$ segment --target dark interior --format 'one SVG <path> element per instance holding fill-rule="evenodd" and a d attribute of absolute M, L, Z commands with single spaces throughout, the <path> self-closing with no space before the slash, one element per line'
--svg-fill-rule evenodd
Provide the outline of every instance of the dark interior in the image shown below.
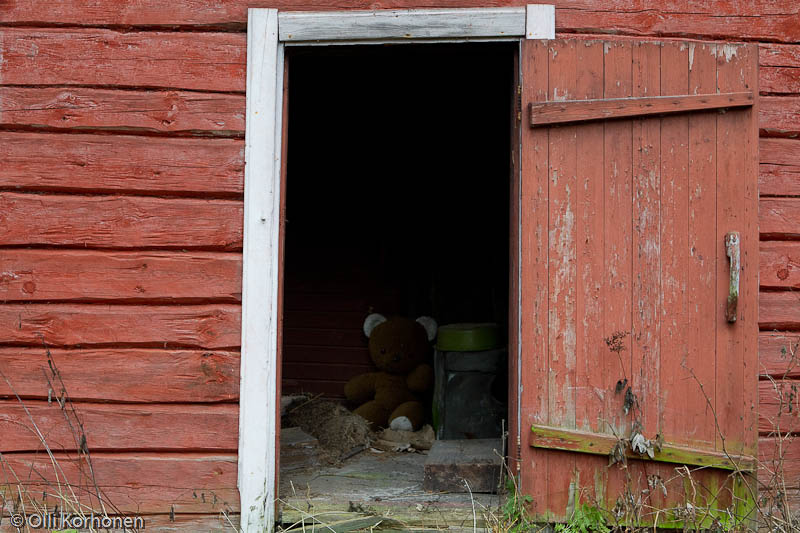
<path fill-rule="evenodd" d="M 432 316 L 441 325 L 458 322 L 497 322 L 507 332 L 509 252 L 510 149 L 514 50 L 505 44 L 476 44 L 314 47 L 289 51 L 289 119 L 287 175 L 282 393 L 308 392 L 341 399 L 343 384 L 353 376 L 373 369 L 361 327 L 367 314 L 374 311 L 385 315 Z"/>

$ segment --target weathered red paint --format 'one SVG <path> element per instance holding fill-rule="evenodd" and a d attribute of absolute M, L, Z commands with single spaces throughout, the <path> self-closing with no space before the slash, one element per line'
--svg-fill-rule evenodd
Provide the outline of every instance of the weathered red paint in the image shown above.
<path fill-rule="evenodd" d="M 125 135 L 90 135 L 76 134 L 66 135 L 13 132 L 0 132 L 0 164 L 4 170 L 0 178 L 0 188 L 84 194 L 112 193 L 142 195 L 201 196 L 241 198 L 243 193 L 244 143 L 238 139 L 196 139 L 149 137 Z"/>
<path fill-rule="evenodd" d="M 59 193 L 42 196 L 24 194 L 4 197 L 3 226 L 10 229 L 0 261 L 0 299 L 18 303 L 3 306 L 4 341 L 38 346 L 37 333 L 44 332 L 56 344 L 104 344 L 110 348 L 54 350 L 71 394 L 78 399 L 119 402 L 235 402 L 238 396 L 238 353 L 163 349 L 164 342 L 197 345 L 237 345 L 243 144 L 241 139 L 175 138 L 179 135 L 242 137 L 244 112 L 246 8 L 263 6 L 297 10 L 519 6 L 523 1 L 357 0 L 242 2 L 127 0 L 56 0 L 43 9 L 28 0 L 8 0 L 0 11 L 0 123 L 6 130 L 44 129 L 53 133 L 6 131 L 0 133 L 0 187 L 6 191 Z M 796 288 L 800 183 L 798 120 L 800 44 L 799 10 L 795 0 L 701 3 L 679 0 L 644 5 L 638 0 L 611 0 L 600 7 L 596 0 L 557 0 L 556 24 L 560 33 L 711 38 L 721 40 L 770 41 L 760 44 L 760 189 L 762 242 L 761 285 L 773 292 Z M 714 204 L 694 186 L 717 162 L 702 163 L 712 149 L 696 131 L 715 116 L 689 117 L 687 189 L 664 178 L 684 166 L 676 131 L 685 127 L 683 118 L 661 123 L 661 215 L 671 206 L 676 211 L 659 227 L 662 255 L 686 245 L 695 252 L 686 265 L 688 291 L 664 291 L 662 306 L 672 314 L 686 308 L 686 320 L 694 324 L 686 357 L 695 361 L 714 350 L 715 302 L 695 295 L 713 285 L 719 242 L 707 229 Z M 595 362 L 569 370 L 583 386 L 576 389 L 575 421 L 592 420 L 615 401 L 592 394 L 619 370 L 616 357 L 590 342 L 605 331 L 603 301 L 635 286 L 635 278 L 616 275 L 622 289 L 592 288 L 608 271 L 590 259 L 606 252 L 606 244 L 590 239 L 592 227 L 616 222 L 611 214 L 586 208 L 577 217 L 573 234 L 575 263 L 560 269 L 562 274 L 587 283 L 575 293 L 576 330 L 576 353 L 596 356 Z M 215 463 L 207 453 L 191 458 L 163 453 L 140 458 L 133 456 L 97 462 L 118 506 L 161 513 L 147 524 L 206 531 L 210 528 L 177 516 L 173 524 L 167 499 L 178 501 L 175 511 L 217 512 L 212 506 L 185 506 L 183 497 L 190 486 L 221 486 L 235 503 L 235 458 L 229 458 L 219 482 L 185 467 Z M 789 365 L 780 350 L 795 340 L 800 321 L 791 293 L 764 292 L 761 296 L 761 329 L 784 328 L 784 332 L 761 332 L 759 372 L 782 377 Z M 521 338 L 533 351 L 531 365 L 521 376 L 526 393 L 522 419 L 547 411 L 548 316 L 521 313 Z M 522 232 L 523 310 L 548 305 L 548 235 Z M 536 190 L 549 187 L 548 167 L 537 167 L 549 144 L 547 134 L 535 134 L 531 149 L 522 153 L 523 166 L 536 169 L 534 181 L 521 184 L 523 227 L 546 223 L 547 204 Z M 20 394 L 43 399 L 40 348 L 2 347 L 0 355 Z M 600 170 L 577 159 L 576 193 L 568 205 L 596 205 L 605 193 L 595 186 Z M 575 91 L 598 87 L 597 44 L 576 50 L 580 72 Z M 689 94 L 708 86 L 706 56 L 695 52 Z M 680 347 L 679 325 L 660 323 L 661 357 Z M 579 153 L 632 149 L 578 135 L 574 144 Z M 546 46 L 526 41 L 528 73 L 547 66 Z M 358 330 L 340 330 L 311 341 L 347 345 L 362 341 Z M 191 304 L 226 302 L 222 330 L 207 329 L 210 308 Z M 662 376 L 659 389 L 683 386 L 684 404 L 695 404 L 688 382 Z M 760 432 L 766 432 L 765 418 L 772 407 L 767 382 L 762 381 Z M 547 468 L 547 456 L 525 456 L 522 475 Z M 662 263 L 660 278 L 681 280 L 679 263 Z M 698 417 L 696 441 L 714 438 L 706 417 Z M 549 90 L 526 78 L 526 93 L 544 101 Z M 683 53 L 662 47 L 662 70 Z M 608 235 L 633 240 L 632 228 L 614 227 Z M 308 335 L 288 326 L 286 343 L 302 341 Z M 792 447 L 785 463 L 795 475 L 800 456 Z M 691 420 L 673 418 L 675 431 L 688 433 Z M 546 501 L 546 487 L 537 484 L 531 491 L 538 502 Z M 713 380 L 713 368 L 697 367 L 701 381 Z M 800 505 L 796 482 L 787 494 L 791 504 Z M 222 250 L 219 255 L 179 251 L 185 248 Z M 30 245 L 56 246 L 59 250 L 20 250 Z M 631 202 L 633 191 L 605 198 Z M 148 257 L 149 271 L 135 269 L 140 257 Z M 665 95 L 673 76 L 662 76 L 660 89 Z M 183 202 L 141 196 L 188 196 Z M 335 381 L 320 387 L 330 394 L 341 386 Z M 118 344 L 136 341 L 152 346 L 145 349 Z M 753 271 L 757 248 L 747 248 Z M 86 246 L 129 250 L 86 251 Z M 775 442 L 762 438 L 762 453 Z M 792 368 L 786 377 L 797 380 L 800 372 Z M 236 201 L 205 202 L 208 196 Z M 52 28 L 63 23 L 84 28 Z M 138 305 L 101 305 L 112 301 Z"/>
<path fill-rule="evenodd" d="M 238 445 L 238 404 L 207 405 L 191 404 L 123 405 L 82 403 L 79 408 L 79 416 L 91 452 L 123 450 L 132 451 L 191 451 L 236 452 Z M 0 429 L 3 433 L 4 452 L 43 452 L 45 444 L 53 451 L 74 452 L 77 447 L 76 438 L 67 420 L 68 416 L 74 427 L 75 421 L 69 409 L 62 409 L 57 401 L 50 402 L 26 400 L 24 404 L 15 399 L 0 401 Z M 43 443 L 39 438 L 34 428 L 47 437 Z M 58 396 L 58 389 L 53 395 Z"/>
<path fill-rule="evenodd" d="M 150 133 L 166 133 L 201 134 L 221 136 L 244 135 L 244 95 L 188 92 L 184 91 L 146 91 L 142 90 L 126 91 L 77 87 L 40 88 L 36 87 L 0 87 L 0 124 L 64 130 L 75 128 L 90 130 L 108 130 L 123 129 L 145 134 Z"/>
<path fill-rule="evenodd" d="M 796 25 L 797 5 L 790 0 L 760 0 L 744 4 L 727 0 L 709 4 L 686 1 L 665 1 L 655 6 L 636 0 L 615 0 L 604 3 L 601 10 L 593 0 L 557 0 L 556 24 L 559 31 L 594 33 L 625 33 L 633 35 L 670 35 L 715 38 L 736 37 L 742 39 L 795 42 L 798 30 Z M 40 23 L 107 25 L 129 26 L 133 25 L 173 27 L 177 25 L 244 28 L 247 7 L 271 7 L 286 10 L 326 10 L 446 7 L 490 7 L 525 4 L 522 0 L 458 0 L 454 3 L 438 0 L 328 0 L 311 3 L 306 0 L 287 0 L 247 2 L 241 0 L 212 3 L 183 0 L 166 5 L 155 0 L 134 0 L 93 2 L 89 0 L 59 0 L 44 14 L 23 0 L 14 0 L 4 12 L 0 21 L 27 22 L 33 25 Z"/>
<path fill-rule="evenodd" d="M 51 355 L 69 397 L 77 402 L 150 403 L 192 403 L 237 402 L 239 395 L 239 379 L 240 357 L 239 352 L 212 350 L 178 350 L 131 348 L 69 349 L 50 348 Z M 0 359 L 3 363 L 3 371 L 9 378 L 11 388 L 4 380 L 0 380 L 0 397 L 14 398 L 16 394 L 25 399 L 47 399 L 50 395 L 50 382 L 45 376 L 50 370 L 44 347 L 0 347 Z"/>
<path fill-rule="evenodd" d="M 143 514 L 156 513 L 204 513 L 215 514 L 225 511 L 238 511 L 239 497 L 236 489 L 237 475 L 237 459 L 235 454 L 223 453 L 195 453 L 123 452 L 119 453 L 96 453 L 91 456 L 96 485 L 100 487 L 109 508 L 129 513 Z M 46 453 L 34 454 L 3 454 L 3 474 L 14 479 L 11 470 L 15 472 L 27 494 L 39 504 L 51 508 L 60 502 L 59 493 L 68 498 L 67 485 L 72 486 L 77 500 L 84 505 L 97 505 L 97 488 L 79 469 L 86 473 L 86 465 L 76 461 L 76 454 L 56 454 L 54 460 L 58 466 L 60 490 L 56 480 L 53 463 Z"/>
<path fill-rule="evenodd" d="M 234 303 L 241 301 L 241 255 L 233 253 L 203 252 L 170 252 L 75 250 L 42 250 L 10 249 L 0 254 L 0 291 L 5 302 L 42 301 L 158 303 L 203 303 L 211 301 Z"/>
<path fill-rule="evenodd" d="M 0 211 L 3 223 L 0 227 L 0 245 L 30 245 L 87 248 L 151 248 L 241 250 L 243 206 L 241 202 L 228 200 L 170 199 L 130 196 L 97 196 L 24 194 L 0 191 Z"/>
<path fill-rule="evenodd" d="M 187 347 L 217 349 L 236 348 L 240 345 L 241 306 L 231 304 L 166 306 L 51 304 L 37 303 L 33 304 L 7 304 L 0 307 L 0 338 L 4 344 L 40 346 L 45 342 L 52 346 L 94 346 Z"/>
<path fill-rule="evenodd" d="M 755 108 L 736 111 L 607 121 L 598 128 L 592 123 L 546 127 L 538 124 L 523 130 L 523 152 L 532 155 L 523 161 L 522 173 L 523 208 L 534 213 L 523 226 L 522 293 L 539 294 L 534 301 L 523 297 L 522 314 L 537 322 L 523 324 L 523 367 L 530 376 L 522 394 L 523 423 L 629 437 L 635 418 L 646 436 L 662 435 L 667 443 L 723 452 L 705 396 L 692 374 L 704 385 L 727 439 L 727 452 L 753 456 L 757 437 L 756 416 L 755 321 L 757 240 L 754 191 L 757 163 L 755 156 Z M 526 45 L 523 102 L 579 100 L 605 79 L 604 91 L 594 97 L 608 98 L 692 94 L 695 87 L 705 93 L 755 90 L 754 46 L 727 47 L 697 43 L 660 43 L 620 40 L 601 42 L 562 39 L 550 43 Z M 607 496 L 621 493 L 627 481 L 619 469 L 605 469 L 606 458 L 526 448 L 523 465 L 535 465 L 523 474 L 523 491 L 533 493 L 536 513 L 564 519 L 577 492 L 594 489 L 599 475 Z M 723 315 L 728 280 L 722 237 L 735 226 L 748 241 L 741 279 L 750 292 L 743 296 L 737 328 L 729 327 Z M 639 400 L 635 416 L 626 416 L 622 407 L 624 394 L 614 392 L 618 381 L 625 380 Z M 633 472 L 670 474 L 664 465 L 630 465 Z M 624 331 L 619 353 L 612 353 L 603 340 Z M 600 45 L 603 53 L 595 58 L 605 74 L 592 76 L 592 47 Z M 577 370 L 589 366 L 596 372 L 593 380 L 576 380 Z M 597 305 L 597 326 L 587 324 L 593 315 L 584 311 L 588 301 Z M 727 136 L 748 130 L 753 139 L 734 143 Z M 594 153 L 591 171 L 577 163 Z M 722 484 L 725 473 L 704 473 Z M 600 195 L 590 189 L 585 173 L 592 177 Z M 539 332 L 532 324 L 547 323 Z M 577 50 L 586 50 L 579 63 Z"/>

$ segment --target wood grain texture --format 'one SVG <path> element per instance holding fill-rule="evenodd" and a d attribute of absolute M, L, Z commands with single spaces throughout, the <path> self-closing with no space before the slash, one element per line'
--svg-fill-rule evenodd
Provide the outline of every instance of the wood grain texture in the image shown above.
<path fill-rule="evenodd" d="M 548 219 L 544 228 L 548 237 L 547 317 L 548 367 L 548 425 L 575 429 L 577 377 L 577 320 L 575 303 L 577 290 L 577 246 L 576 242 L 577 186 L 577 127 L 572 125 L 550 129 L 547 151 L 548 176 L 547 189 Z M 576 98 L 577 44 L 574 40 L 558 40 L 548 42 L 548 100 L 571 100 Z M 560 514 L 569 504 L 570 476 L 559 476 L 556 472 L 574 472 L 576 468 L 576 456 L 564 454 L 550 454 L 548 461 L 548 511 Z M 536 229 L 523 227 L 523 231 L 536 231 Z"/>
<path fill-rule="evenodd" d="M 114 131 L 129 130 L 140 132 L 209 134 L 218 135 L 244 135 L 244 97 L 240 95 L 178 91 L 124 91 L 75 87 L 34 88 L 28 87 L 0 87 L 0 126 L 24 126 L 66 129 L 70 128 Z"/>
<path fill-rule="evenodd" d="M 82 403 L 75 405 L 77 416 L 83 425 L 88 447 L 92 452 L 107 451 L 219 451 L 236 452 L 238 445 L 238 404 L 206 405 L 131 405 Z M 55 402 L 25 400 L 24 405 L 14 400 L 0 401 L 0 429 L 3 433 L 3 452 L 44 452 L 45 444 L 53 451 L 75 452 L 80 441 L 73 429 L 76 419 Z M 36 428 L 45 438 L 43 443 L 37 436 Z"/>
<path fill-rule="evenodd" d="M 759 300 L 759 325 L 762 330 L 788 330 L 795 331 L 800 330 L 800 293 L 792 292 L 761 292 Z"/>
<path fill-rule="evenodd" d="M 741 267 L 743 272 L 739 306 L 739 317 L 743 332 L 743 363 L 744 385 L 742 390 L 744 446 L 747 454 L 753 455 L 757 454 L 758 434 L 758 379 L 759 357 L 757 347 L 759 330 L 758 321 L 759 280 L 758 275 L 759 264 L 758 227 L 759 198 L 758 185 L 759 159 L 759 132 L 758 119 L 760 111 L 760 103 L 757 99 L 751 109 L 742 109 L 741 114 L 745 116 L 749 126 L 743 136 L 741 147 L 746 155 L 744 167 L 740 170 L 744 184 L 744 240 L 741 244 Z M 759 82 L 758 49 L 756 45 L 744 46 L 740 71 L 740 75 L 744 83 L 739 86 L 758 93 Z M 755 487 L 754 478 L 750 486 Z"/>
<path fill-rule="evenodd" d="M 800 377 L 800 335 L 786 332 L 761 332 L 759 336 L 760 371 L 761 377 L 770 376 L 777 379 Z"/>
<path fill-rule="evenodd" d="M 0 29 L 3 57 L 0 79 L 6 85 L 76 85 L 173 88 L 206 91 L 232 91 L 241 92 L 245 91 L 246 61 L 245 35 L 235 33 L 125 32 L 102 29 L 35 29 L 7 27 Z"/>
<path fill-rule="evenodd" d="M 789 433 L 797 433 L 800 429 L 800 381 L 788 380 L 763 380 L 759 382 L 759 420 L 758 424 L 759 432 L 762 436 L 771 434 L 778 435 Z"/>
<path fill-rule="evenodd" d="M 603 202 L 604 193 L 603 166 L 596 163 L 603 160 L 603 123 L 593 123 L 576 128 L 576 154 L 581 154 L 576 160 L 576 180 L 575 184 L 576 206 L 575 226 L 576 264 L 576 361 L 575 420 L 576 428 L 598 432 L 605 431 L 604 399 L 598 392 L 605 387 L 610 369 L 604 367 L 608 355 L 597 350 L 602 341 L 603 307 L 605 287 L 605 273 L 601 263 L 592 259 L 603 255 L 603 240 L 597 238 L 597 228 L 602 225 L 605 216 Z M 604 91 L 603 76 L 604 46 L 601 41 L 576 44 L 576 65 L 581 65 L 576 75 L 575 97 L 582 99 L 602 98 Z M 594 479 L 597 463 L 594 457 L 575 456 L 575 469 L 578 479 Z M 599 487 L 584 482 L 586 499 L 602 499 L 603 495 Z"/>
<path fill-rule="evenodd" d="M 602 329 L 605 276 L 603 268 L 591 258 L 603 255 L 603 241 L 597 238 L 596 232 L 603 222 L 603 167 L 596 162 L 603 160 L 603 123 L 585 124 L 576 130 L 576 153 L 585 155 L 577 158 L 576 205 L 576 275 L 578 280 L 576 293 L 576 316 L 585 318 L 576 320 L 576 352 L 577 356 L 576 375 L 576 427 L 602 432 L 605 428 L 603 399 L 595 393 L 604 387 L 607 370 L 605 366 L 605 354 L 596 352 L 596 345 L 602 341 L 603 333 Z M 575 92 L 577 98 L 600 98 L 603 94 L 603 42 L 597 41 L 576 46 L 576 63 L 582 66 L 577 77 Z"/>
<path fill-rule="evenodd" d="M 279 16 L 279 40 L 288 42 L 339 40 L 364 40 L 476 38 L 483 37 L 524 37 L 526 28 L 526 14 L 524 8 L 483 8 L 478 10 L 460 9 L 431 9 L 421 12 L 406 10 L 380 10 L 350 11 L 345 14 L 337 13 L 281 12 Z"/>
<path fill-rule="evenodd" d="M 606 123 L 604 131 L 604 220 L 603 253 L 607 287 L 603 319 L 603 339 L 608 338 L 617 333 L 625 335 L 621 340 L 623 351 L 609 354 L 607 361 L 609 373 L 606 378 L 606 388 L 610 388 L 619 380 L 626 379 L 632 387 L 634 378 L 631 365 L 632 341 L 631 337 L 633 308 L 632 295 L 633 273 L 632 269 L 633 225 L 633 178 L 631 165 L 633 158 L 633 129 L 631 120 Z M 632 42 L 621 41 L 604 43 L 604 96 L 610 98 L 630 97 L 633 93 L 632 56 Z M 631 422 L 622 410 L 621 394 L 611 394 L 610 390 L 604 394 L 606 404 L 604 409 L 608 430 L 620 434 L 628 434 Z M 620 485 L 610 489 L 621 489 Z"/>
<path fill-rule="evenodd" d="M 241 256 L 235 253 L 191 252 L 118 252 L 67 250 L 60 251 L 42 250 L 9 249 L 0 254 L 0 299 L 6 302 L 23 301 L 95 301 L 185 303 L 214 301 L 234 303 L 241 300 Z"/>
<path fill-rule="evenodd" d="M 138 452 L 134 453 L 92 453 L 92 464 L 97 484 L 104 495 L 107 506 L 125 513 L 145 514 L 150 513 L 218 513 L 225 510 L 236 511 L 239 506 L 239 496 L 236 488 L 237 460 L 234 454 L 171 454 Z M 4 479 L 14 479 L 14 472 L 28 494 L 40 504 L 51 507 L 57 503 L 58 488 L 54 481 L 54 467 L 47 454 L 5 454 L 1 466 Z M 87 469 L 75 456 L 56 454 L 62 488 L 65 482 L 72 486 L 81 503 L 97 509 L 96 489 L 86 476 L 79 473 L 79 468 Z"/>
<path fill-rule="evenodd" d="M 77 401 L 131 402 L 147 403 L 236 402 L 239 396 L 239 352 L 224 351 L 141 349 L 72 349 L 68 350 L 53 348 L 51 354 L 69 397 Z M 0 379 L 0 397 L 11 398 L 16 394 L 25 399 L 48 399 L 49 383 L 47 378 L 49 367 L 44 348 L 40 346 L 31 348 L 0 348 L 0 358 L 3 362 L 3 371 L 8 377 L 12 387 Z"/>
<path fill-rule="evenodd" d="M 764 43 L 759 46 L 760 78 L 760 92 L 765 93 L 777 93 L 781 94 L 800 93 L 800 77 L 797 73 L 797 69 L 800 68 L 800 45 L 784 45 L 768 43 Z"/>
<path fill-rule="evenodd" d="M 689 319 L 689 259 L 683 251 L 689 249 L 689 143 L 690 121 L 699 116 L 671 116 L 661 120 L 659 234 L 661 258 L 660 273 L 660 289 L 662 299 L 660 333 L 658 341 L 660 362 L 671 370 L 659 372 L 659 390 L 669 391 L 671 402 L 662 397 L 658 402 L 658 432 L 669 426 L 676 442 L 697 446 L 707 446 L 709 439 L 697 431 L 707 421 L 703 415 L 689 417 L 674 416 L 674 410 L 687 412 L 690 406 L 702 400 L 697 387 L 687 376 L 684 366 L 688 366 L 690 350 L 696 346 L 696 336 L 687 333 L 693 326 Z M 692 94 L 691 81 L 694 75 L 689 70 L 689 56 L 691 48 L 679 43 L 663 43 L 661 50 L 661 94 Z M 696 53 L 696 44 L 692 56 Z"/>
<path fill-rule="evenodd" d="M 577 100 L 529 104 L 530 124 L 533 127 L 551 124 L 556 124 L 644 116 L 694 112 L 726 108 L 746 107 L 753 105 L 754 97 L 752 93 L 744 92 L 740 93 L 675 96 L 647 96 L 613 99 Z"/>
<path fill-rule="evenodd" d="M 753 450 L 757 439 L 756 308 L 758 241 L 756 230 L 756 112 L 750 108 L 725 113 L 615 120 L 602 123 L 529 128 L 523 135 L 523 151 L 534 160 L 526 167 L 523 158 L 523 205 L 533 212 L 523 224 L 522 281 L 548 287 L 539 308 L 522 298 L 523 334 L 526 314 L 539 321 L 546 310 L 547 328 L 527 346 L 523 335 L 523 366 L 530 375 L 532 393 L 523 385 L 529 421 L 547 417 L 548 425 L 566 431 L 593 424 L 585 410 L 597 398 L 603 400 L 592 415 L 602 421 L 600 433 L 612 441 L 636 428 L 687 448 L 717 453 L 716 436 L 704 395 L 694 376 L 712 393 L 711 401 L 724 409 L 722 424 L 729 448 L 743 454 Z M 593 97 L 621 98 L 756 90 L 755 47 L 696 43 L 658 43 L 619 39 L 602 42 L 602 74 L 594 75 L 588 55 L 595 42 L 589 39 L 565 39 L 547 43 L 547 59 L 533 47 L 524 79 L 548 88 L 524 94 L 533 103 L 552 102 L 567 109 L 597 79 L 604 80 L 604 92 Z M 605 469 L 605 459 L 554 452 L 546 447 L 523 455 L 536 481 L 523 489 L 536 491 L 536 512 L 551 519 L 569 516 L 574 493 L 592 490 L 598 482 L 610 500 L 625 489 L 626 477 L 619 469 Z M 748 235 L 747 299 L 735 330 L 718 328 L 717 284 L 727 283 L 727 265 L 717 258 L 720 230 L 732 224 Z M 584 157 L 603 170 L 599 196 L 595 196 L 584 175 L 591 171 L 579 163 Z M 603 304 L 595 330 L 587 311 L 600 290 Z M 603 340 L 613 334 L 623 335 L 619 353 L 609 351 Z M 663 467 L 635 464 L 632 476 L 647 476 Z M 624 392 L 629 385 L 637 400 L 627 414 L 623 408 Z M 535 261 L 538 240 L 546 241 L 547 259 Z M 595 375 L 576 377 L 587 361 Z M 602 150 L 593 150 L 590 135 L 602 141 Z M 731 142 L 734 132 L 747 131 L 747 138 Z M 721 483 L 720 473 L 708 472 L 709 481 Z M 594 261 L 600 269 L 597 278 L 587 266 Z M 623 395 L 614 393 L 617 380 L 622 382 Z M 709 365 L 710 354 L 723 353 Z M 547 346 L 540 350 L 538 343 L 546 337 Z M 545 391 L 546 403 L 536 396 Z M 585 223 L 600 216 L 588 229 Z M 546 388 L 534 382 L 546 379 Z"/>
<path fill-rule="evenodd" d="M 760 441 L 759 453 L 760 465 L 758 476 L 759 482 L 765 485 L 770 485 L 779 490 L 783 486 L 788 489 L 800 489 L 800 439 L 796 438 L 783 439 L 777 437 L 763 437 Z M 800 503 L 795 495 L 792 508 L 796 509 Z M 779 480 L 776 486 L 773 480 Z"/>
<path fill-rule="evenodd" d="M 759 125 L 762 135 L 786 137 L 790 137 L 795 138 L 800 136 L 800 96 L 760 96 L 759 99 L 760 110 L 759 115 Z"/>
<path fill-rule="evenodd" d="M 757 399 L 757 360 L 750 364 L 749 357 L 756 344 L 758 310 L 757 305 L 757 247 L 751 258 L 744 249 L 747 245 L 757 243 L 757 193 L 750 189 L 750 180 L 756 179 L 757 163 L 752 156 L 757 147 L 757 117 L 751 108 L 717 115 L 717 169 L 716 180 L 717 202 L 716 250 L 717 348 L 716 352 L 715 409 L 728 453 L 749 454 L 755 452 L 756 419 L 752 417 Z M 755 89 L 757 82 L 757 48 L 753 45 L 735 45 L 728 44 L 717 47 L 717 91 L 722 92 Z M 729 290 L 730 267 L 723 243 L 726 233 L 734 230 L 742 233 L 742 243 L 741 290 L 735 328 L 725 322 L 725 306 L 720 303 Z M 721 450 L 722 440 L 717 436 L 717 451 Z"/>
<path fill-rule="evenodd" d="M 575 452 L 581 454 L 601 455 L 607 457 L 613 454 L 619 439 L 613 435 L 565 429 L 558 427 L 539 426 L 533 425 L 530 446 L 535 447 Z M 644 454 L 639 454 L 632 450 L 628 449 L 626 455 L 631 458 L 649 461 L 674 463 L 719 468 L 734 470 L 736 465 L 745 470 L 753 470 L 755 465 L 752 457 L 726 455 L 726 453 L 675 445 L 666 441 L 660 450 L 656 450 L 652 459 Z"/>
<path fill-rule="evenodd" d="M 779 240 L 800 238 L 800 198 L 761 198 L 759 205 L 759 231 L 763 240 L 775 239 Z"/>
<path fill-rule="evenodd" d="M 535 423 L 547 423 L 548 417 L 548 269 L 548 219 L 547 215 L 549 174 L 547 155 L 550 129 L 522 128 L 520 202 L 520 228 L 528 228 L 520 236 L 520 325 L 522 358 L 521 369 L 521 427 L 526 428 Z M 548 97 L 548 42 L 537 40 L 523 40 L 521 50 L 521 65 L 523 85 L 523 101 L 546 101 Z M 547 517 L 548 505 L 548 486 L 540 480 L 547 477 L 549 456 L 547 451 L 532 449 L 521 439 L 521 459 L 520 470 L 522 491 L 532 497 L 531 512 Z"/>
<path fill-rule="evenodd" d="M 238 201 L 109 196 L 47 195 L 2 192 L 0 196 L 0 245 L 36 245 L 102 248 L 199 248 L 229 250 L 242 249 L 242 203 Z"/>
<path fill-rule="evenodd" d="M 547 228 L 549 240 L 548 263 L 549 279 L 548 292 L 549 394 L 548 425 L 575 429 L 575 401 L 574 392 L 578 384 L 576 380 L 576 311 L 575 307 L 577 267 L 576 225 L 577 199 L 573 192 L 577 189 L 576 135 L 578 130 L 574 125 L 551 129 L 548 150 L 548 208 L 549 218 Z M 576 89 L 576 44 L 574 40 L 560 40 L 549 44 L 549 83 L 548 94 L 558 99 L 573 100 Z"/>
<path fill-rule="evenodd" d="M 760 288 L 777 289 L 800 289 L 800 243 L 767 241 L 760 243 Z"/>
<path fill-rule="evenodd" d="M 241 357 L 239 466 L 241 470 L 238 480 L 241 492 L 242 522 L 244 531 L 260 531 L 271 528 L 274 520 L 278 458 L 275 444 L 279 434 L 278 413 L 274 402 L 278 391 L 278 327 L 282 310 L 278 305 L 279 300 L 281 219 L 282 214 L 281 149 L 283 123 L 284 53 L 278 38 L 278 9 L 250 9 L 248 13 L 246 122 L 244 231 L 242 291 Z"/>
<path fill-rule="evenodd" d="M 241 307 L 234 305 L 150 306 L 58 304 L 7 304 L 0 307 L 0 336 L 5 344 L 41 346 L 42 341 L 54 346 L 135 345 L 143 347 L 172 346 L 207 348 L 211 349 L 239 347 Z"/>
<path fill-rule="evenodd" d="M 15 132 L 0 132 L 0 188 L 42 191 L 104 193 L 119 192 L 155 195 L 159 194 L 184 195 L 211 193 L 218 196 L 240 197 L 243 193 L 244 143 L 237 139 L 175 139 L 129 136 L 87 135 L 65 135 Z"/>
<path fill-rule="evenodd" d="M 800 46 L 793 44 L 788 45 L 771 43 L 763 43 L 759 45 L 759 65 L 764 66 L 793 67 L 800 67 Z"/>
<path fill-rule="evenodd" d="M 800 140 L 789 139 L 761 138 L 759 145 L 760 150 L 759 191 L 761 195 L 800 196 Z"/>
<path fill-rule="evenodd" d="M 790 0 L 759 0 L 747 3 L 725 2 L 710 4 L 682 0 L 665 3 L 656 8 L 639 0 L 615 0 L 605 3 L 601 10 L 593 0 L 557 0 L 556 5 L 556 24 L 559 31 L 595 33 L 620 33 L 634 35 L 669 35 L 719 38 L 758 39 L 789 42 L 797 41 L 798 30 L 795 23 L 799 7 Z M 10 0 L 0 16 L 0 22 L 60 24 L 132 25 L 172 27 L 178 25 L 244 28 L 247 7 L 271 7 L 284 10 L 391 9 L 442 7 L 443 3 L 431 0 L 388 0 L 378 4 L 371 0 L 310 2 L 306 0 L 285 0 L 249 3 L 239 0 L 210 4 L 196 0 L 183 0 L 166 5 L 156 0 L 124 0 L 120 1 L 56 0 L 45 13 L 22 0 Z M 460 0 L 446 7 L 499 7 L 512 5 L 525 6 L 521 0 Z"/>
<path fill-rule="evenodd" d="M 662 372 L 672 372 L 669 366 L 673 358 L 665 357 L 662 366 L 661 353 L 661 331 L 664 318 L 663 303 L 666 291 L 662 288 L 661 267 L 665 259 L 684 259 L 683 255 L 674 250 L 672 256 L 665 256 L 662 250 L 662 201 L 662 121 L 645 118 L 633 120 L 633 151 L 632 170 L 633 212 L 632 264 L 634 273 L 632 288 L 632 342 L 631 361 L 633 389 L 640 401 L 639 421 L 646 432 L 663 431 L 661 414 L 663 410 L 660 377 Z M 644 42 L 635 44 L 632 51 L 633 97 L 661 96 L 661 79 L 673 73 L 662 72 L 662 44 Z M 677 73 L 678 78 L 688 85 L 688 71 Z M 663 178 L 666 182 L 675 174 L 666 174 Z"/>

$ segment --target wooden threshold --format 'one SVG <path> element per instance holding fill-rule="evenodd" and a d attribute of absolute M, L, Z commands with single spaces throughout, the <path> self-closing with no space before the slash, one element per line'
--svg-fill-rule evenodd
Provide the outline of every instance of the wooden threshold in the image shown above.
<path fill-rule="evenodd" d="M 729 93 L 698 95 L 643 97 L 629 97 L 623 98 L 538 102 L 529 104 L 530 123 L 531 127 L 559 124 L 669 114 L 711 110 L 736 107 L 746 107 L 754 105 L 754 96 L 752 92 Z"/>
<path fill-rule="evenodd" d="M 531 447 L 559 450 L 600 455 L 610 455 L 619 440 L 611 435 L 537 425 L 533 425 L 530 443 Z M 746 456 L 728 455 L 722 452 L 704 450 L 664 443 L 660 451 L 655 452 L 654 456 L 651 460 L 647 455 L 642 455 L 628 450 L 626 455 L 630 458 L 648 461 L 664 462 L 742 471 L 755 471 L 757 463 L 755 458 Z"/>

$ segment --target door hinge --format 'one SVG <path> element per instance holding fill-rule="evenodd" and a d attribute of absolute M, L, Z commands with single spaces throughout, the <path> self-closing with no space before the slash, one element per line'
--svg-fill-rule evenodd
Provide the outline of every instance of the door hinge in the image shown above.
<path fill-rule="evenodd" d="M 516 113 L 517 121 L 521 123 L 522 95 L 522 89 L 521 85 L 517 85 L 516 98 Z"/>

